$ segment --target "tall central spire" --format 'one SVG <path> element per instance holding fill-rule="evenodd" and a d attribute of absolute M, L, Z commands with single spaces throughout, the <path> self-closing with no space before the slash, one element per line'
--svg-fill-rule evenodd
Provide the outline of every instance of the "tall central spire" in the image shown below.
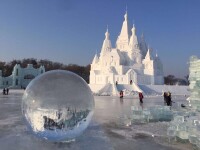
<path fill-rule="evenodd" d="M 117 48 L 121 50 L 126 50 L 128 49 L 129 37 L 130 37 L 129 32 L 128 18 L 128 14 L 126 9 L 126 12 L 124 16 L 124 20 L 122 26 L 120 34 L 118 37 L 116 44 Z"/>

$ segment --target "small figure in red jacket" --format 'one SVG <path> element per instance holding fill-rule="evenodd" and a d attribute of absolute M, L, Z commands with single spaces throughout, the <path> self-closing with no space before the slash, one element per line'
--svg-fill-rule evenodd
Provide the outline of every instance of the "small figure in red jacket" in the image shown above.
<path fill-rule="evenodd" d="M 140 103 L 143 103 L 143 95 L 140 91 L 139 94 Z"/>
<path fill-rule="evenodd" d="M 120 94 L 120 98 L 123 98 L 123 91 L 121 89 Z"/>

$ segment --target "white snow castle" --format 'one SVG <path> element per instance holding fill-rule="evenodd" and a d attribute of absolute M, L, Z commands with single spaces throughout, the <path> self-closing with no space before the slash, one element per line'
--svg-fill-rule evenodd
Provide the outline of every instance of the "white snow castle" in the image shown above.
<path fill-rule="evenodd" d="M 91 65 L 90 76 L 90 81 L 89 86 L 90 84 L 91 90 L 95 93 L 101 93 L 105 92 L 109 93 L 113 95 L 117 94 L 121 90 L 126 89 L 130 91 L 142 91 L 138 85 L 164 85 L 163 71 L 163 67 L 162 63 L 157 54 L 154 57 L 150 48 L 148 48 L 143 35 L 142 35 L 140 41 L 136 34 L 136 29 L 134 25 L 130 31 L 128 19 L 127 11 L 124 16 L 124 20 L 122 26 L 120 34 L 117 39 L 116 43 L 116 47 L 113 47 L 109 38 L 108 28 L 105 34 L 105 38 L 101 49 L 100 56 L 96 54 Z"/>

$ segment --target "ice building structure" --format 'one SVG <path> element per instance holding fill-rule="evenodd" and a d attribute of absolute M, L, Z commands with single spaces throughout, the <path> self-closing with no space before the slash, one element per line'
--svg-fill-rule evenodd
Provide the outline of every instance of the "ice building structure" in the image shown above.
<path fill-rule="evenodd" d="M 127 89 L 133 91 L 142 91 L 138 85 L 140 84 L 147 85 L 163 85 L 164 81 L 163 74 L 163 66 L 161 61 L 157 54 L 153 57 L 152 49 L 148 48 L 143 35 L 139 39 L 136 33 L 136 27 L 133 25 L 131 30 L 128 21 L 128 13 L 126 12 L 124 16 L 124 20 L 122 26 L 121 31 L 117 39 L 115 47 L 113 47 L 110 40 L 108 28 L 107 29 L 101 50 L 100 55 L 97 54 L 95 55 L 91 65 L 89 86 L 90 84 L 91 90 L 95 93 L 101 93 L 105 91 L 112 93 L 114 96 L 117 92 L 122 89 Z"/>
<path fill-rule="evenodd" d="M 191 92 L 190 96 L 188 100 L 189 100 L 189 104 L 195 109 L 198 109 L 196 110 L 200 111 L 200 59 L 197 58 L 199 57 L 193 56 L 190 57 L 189 66 L 189 76 L 190 86 L 189 84 L 190 92 Z"/>
<path fill-rule="evenodd" d="M 40 66 L 38 69 L 34 68 L 32 64 L 28 64 L 26 68 L 23 68 L 19 65 L 21 64 L 16 64 L 14 67 L 11 75 L 7 77 L 3 77 L 2 74 L 2 70 L 0 70 L 0 87 L 5 88 L 26 88 L 26 87 L 30 82 L 33 79 L 37 76 L 45 72 L 45 68 L 44 66 Z"/>

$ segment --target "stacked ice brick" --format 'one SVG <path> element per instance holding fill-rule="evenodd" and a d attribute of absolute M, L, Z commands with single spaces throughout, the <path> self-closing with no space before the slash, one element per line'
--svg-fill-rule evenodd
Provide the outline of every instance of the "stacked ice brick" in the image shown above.
<path fill-rule="evenodd" d="M 144 123 L 160 121 L 170 121 L 172 119 L 173 115 L 171 111 L 169 106 L 163 106 L 155 105 L 155 106 L 143 109 L 141 108 L 143 107 L 139 107 L 133 106 L 131 107 L 132 113 L 132 121 L 133 125 L 135 123 Z"/>
<path fill-rule="evenodd" d="M 176 138 L 177 137 L 182 140 L 189 140 L 189 142 L 195 145 L 200 149 L 200 112 L 199 114 L 200 108 L 200 59 L 199 59 L 195 56 L 191 56 L 190 59 L 190 64 L 189 69 L 190 75 L 189 73 L 190 86 L 189 84 L 190 91 L 191 93 L 189 99 L 188 97 L 189 106 L 187 110 L 186 111 L 182 110 L 177 111 L 176 114 L 174 111 L 174 119 L 175 120 L 171 121 L 170 126 L 167 131 L 167 135 L 171 138 L 174 137 Z"/>
<path fill-rule="evenodd" d="M 198 116 L 188 116 L 190 117 L 182 116 L 175 116 L 173 121 L 170 124 L 170 126 L 167 131 L 167 136 L 168 134 L 169 138 L 176 137 L 180 138 L 182 140 L 188 140 L 193 144 L 200 148 L 200 120 L 196 117 Z"/>
<path fill-rule="evenodd" d="M 190 57 L 189 68 L 189 78 L 190 84 L 189 86 L 191 93 L 190 97 L 188 98 L 189 104 L 194 109 L 198 111 L 200 111 L 200 58 L 199 60 L 196 56 L 192 56 Z"/>

